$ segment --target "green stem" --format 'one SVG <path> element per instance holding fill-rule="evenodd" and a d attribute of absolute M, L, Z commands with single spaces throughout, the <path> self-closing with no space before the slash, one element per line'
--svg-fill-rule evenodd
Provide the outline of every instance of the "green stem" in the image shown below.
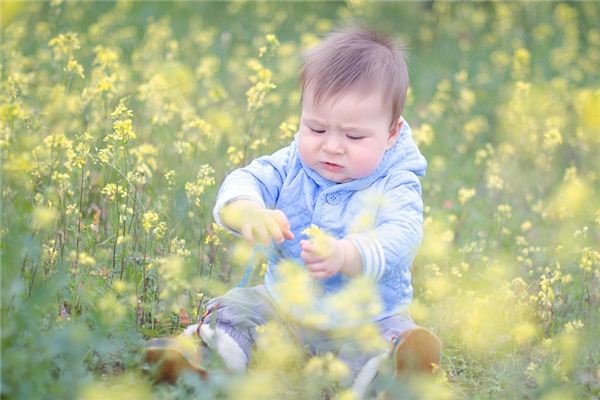
<path fill-rule="evenodd" d="M 78 268 L 78 262 L 80 251 L 81 226 L 82 214 L 83 192 L 84 170 L 84 165 L 82 165 L 81 168 L 80 194 L 79 203 L 79 210 L 77 228 L 76 251 L 76 256 L 74 268 L 76 271 Z"/>

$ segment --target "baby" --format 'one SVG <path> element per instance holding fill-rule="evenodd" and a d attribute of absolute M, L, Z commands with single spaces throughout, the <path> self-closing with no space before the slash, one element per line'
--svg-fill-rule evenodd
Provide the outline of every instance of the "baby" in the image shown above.
<path fill-rule="evenodd" d="M 431 332 L 415 325 L 407 309 L 412 299 L 411 264 L 421 241 L 423 223 L 421 189 L 418 177 L 424 175 L 427 163 L 412 139 L 410 128 L 402 116 L 409 81 L 403 50 L 390 37 L 361 28 L 349 27 L 331 33 L 317 46 L 305 54 L 300 76 L 302 91 L 302 111 L 299 130 L 291 144 L 268 156 L 261 157 L 228 175 L 220 188 L 214 211 L 216 222 L 240 235 L 251 244 L 272 244 L 276 250 L 270 253 L 264 284 L 252 287 L 236 288 L 210 301 L 205 315 L 200 323 L 185 330 L 187 335 L 198 334 L 207 347 L 216 350 L 230 369 L 240 371 L 245 369 L 250 359 L 256 335 L 256 327 L 281 316 L 280 261 L 287 258 L 301 264 L 319 284 L 323 298 L 339 292 L 358 276 L 371 278 L 382 306 L 378 313 L 364 323 L 374 323 L 383 338 L 390 343 L 391 351 L 376 353 L 361 351 L 345 342 L 330 350 L 350 368 L 353 391 L 360 397 L 374 377 L 383 357 L 392 354 L 398 372 L 410 368 L 431 371 L 440 363 L 440 342 Z M 308 334 L 301 323 L 296 324 L 292 316 L 286 323 L 313 353 L 318 353 L 320 336 L 328 338 L 327 330 Z M 148 347 L 149 359 L 156 361 L 164 352 L 166 341 L 158 339 Z M 318 241 L 302 239 L 302 232 L 315 224 L 326 234 Z M 371 223 L 359 223 L 366 211 Z M 203 368 L 198 364 L 191 366 L 200 372 Z M 347 306 L 361 307 L 361 303 Z"/>

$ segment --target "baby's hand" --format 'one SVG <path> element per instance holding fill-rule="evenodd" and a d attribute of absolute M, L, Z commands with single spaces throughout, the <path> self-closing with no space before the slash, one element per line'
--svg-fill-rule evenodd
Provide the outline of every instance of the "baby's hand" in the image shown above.
<path fill-rule="evenodd" d="M 302 251 L 300 255 L 308 269 L 312 277 L 318 279 L 324 279 L 332 276 L 338 273 L 344 266 L 346 258 L 346 250 L 341 240 L 339 240 L 327 235 L 323 235 L 311 240 L 303 240 L 300 242 Z"/>
<path fill-rule="evenodd" d="M 281 243 L 285 240 L 294 238 L 289 222 L 285 214 L 280 210 L 276 210 L 266 209 L 251 201 L 245 200 L 240 200 L 231 203 L 222 209 L 221 214 L 222 219 L 225 224 L 242 235 L 247 242 L 251 244 L 258 242 L 267 245 L 272 239 L 277 243 Z"/>
<path fill-rule="evenodd" d="M 242 223 L 240 232 L 247 241 L 253 245 L 256 241 L 267 245 L 272 239 L 277 243 L 281 243 L 285 240 L 294 238 L 289 222 L 285 214 L 280 210 L 275 210 L 256 208 L 247 210 L 247 214 L 243 218 L 244 222 Z"/>

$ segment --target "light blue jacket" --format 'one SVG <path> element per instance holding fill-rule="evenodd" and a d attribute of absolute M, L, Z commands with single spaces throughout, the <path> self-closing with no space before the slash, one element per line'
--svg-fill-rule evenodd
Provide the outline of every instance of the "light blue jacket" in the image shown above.
<path fill-rule="evenodd" d="M 376 171 L 367 177 L 343 183 L 335 183 L 324 178 L 303 164 L 297 151 L 296 141 L 270 155 L 257 158 L 246 167 L 235 170 L 226 177 L 220 189 L 214 210 L 215 221 L 222 225 L 218 214 L 224 205 L 234 200 L 243 198 L 253 200 L 266 207 L 283 211 L 288 218 L 295 238 L 276 245 L 278 256 L 291 259 L 302 265 L 300 240 L 307 239 L 301 232 L 312 224 L 339 239 L 346 237 L 354 243 L 362 258 L 363 273 L 375 279 L 384 310 L 377 319 L 384 318 L 393 314 L 411 302 L 413 293 L 410 269 L 413 259 L 422 240 L 423 210 L 420 182 L 417 177 L 425 174 L 427 163 L 414 142 L 409 125 L 405 122 L 394 147 L 388 149 Z M 321 282 L 326 293 L 338 291 L 350 278 L 339 273 Z M 265 285 L 271 292 L 277 277 L 277 256 L 270 258 L 265 278 Z"/>

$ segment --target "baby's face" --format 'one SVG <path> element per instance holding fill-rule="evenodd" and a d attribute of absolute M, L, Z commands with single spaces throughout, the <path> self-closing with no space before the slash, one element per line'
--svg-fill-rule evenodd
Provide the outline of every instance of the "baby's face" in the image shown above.
<path fill-rule="evenodd" d="M 298 150 L 303 163 L 327 179 L 340 183 L 366 177 L 375 171 L 383 158 L 385 151 L 394 145 L 400 126 L 400 122 L 394 123 L 390 130 L 390 113 L 384 106 L 379 92 L 362 97 L 358 94 L 352 92 L 324 100 L 319 106 L 314 105 L 312 93 L 308 90 L 303 99 L 302 110 L 298 139 Z"/>

